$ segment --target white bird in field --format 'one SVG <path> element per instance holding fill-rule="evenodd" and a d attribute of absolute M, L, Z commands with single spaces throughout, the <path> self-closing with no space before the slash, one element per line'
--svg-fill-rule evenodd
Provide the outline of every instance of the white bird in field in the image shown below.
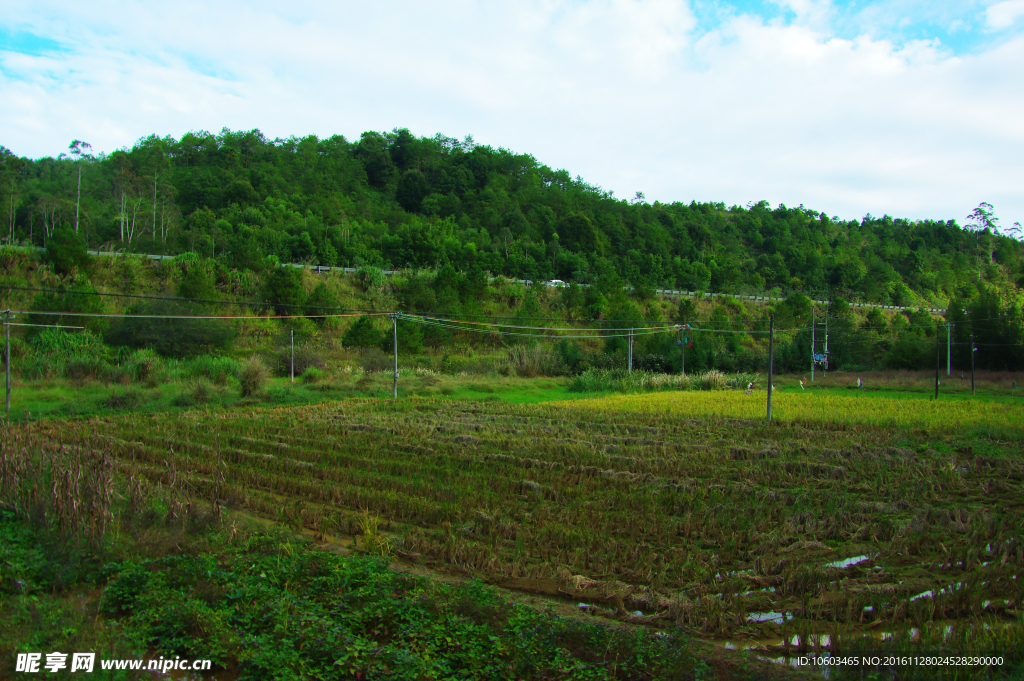
<path fill-rule="evenodd" d="M 862 387 L 862 382 L 860 378 L 858 378 L 857 383 L 857 387 L 860 388 Z"/>
<path fill-rule="evenodd" d="M 801 380 L 799 382 L 801 389 L 805 389 L 804 382 L 805 381 Z"/>
<path fill-rule="evenodd" d="M 748 391 L 753 389 L 752 388 L 753 383 L 751 382 L 749 382 L 747 388 Z"/>

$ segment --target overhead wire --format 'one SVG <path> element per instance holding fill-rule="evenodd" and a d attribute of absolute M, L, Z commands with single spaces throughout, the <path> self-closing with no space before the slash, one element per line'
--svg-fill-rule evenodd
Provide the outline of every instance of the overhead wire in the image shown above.
<path fill-rule="evenodd" d="M 364 316 L 381 316 L 391 314 L 386 312 L 321 314 L 308 316 L 304 315 L 232 315 L 228 316 L 208 315 L 155 315 L 124 313 L 105 313 L 27 310 L 12 310 L 13 313 L 22 314 L 52 316 L 65 316 L 99 318 L 166 319 L 196 319 L 219 320 L 234 320 L 257 319 L 266 320 L 285 319 L 334 318 Z"/>
<path fill-rule="evenodd" d="M 189 303 L 209 305 L 254 306 L 271 306 L 275 308 L 282 308 L 321 311 L 322 310 L 336 310 L 372 314 L 377 311 L 340 306 L 319 306 L 291 303 L 269 303 L 257 301 L 180 297 L 182 296 L 159 296 L 151 295 L 78 290 L 63 288 L 51 288 L 18 286 L 5 284 L 0 286 L 0 290 L 14 290 L 45 293 L 60 293 L 66 295 L 80 295 Z M 721 320 L 704 320 L 701 324 L 756 323 L 768 321 L 764 318 L 759 319 Z M 636 323 L 636 320 L 587 318 L 578 321 L 585 322 L 626 323 Z M 461 314 L 462 317 L 474 317 L 484 319 L 508 319 L 508 316 L 498 315 Z M 565 321 L 557 317 L 515 317 L 520 320 L 553 321 Z M 427 312 L 423 314 L 446 318 L 446 313 L 434 312 Z M 975 320 L 980 321 L 999 319 L 998 317 Z M 886 328 L 884 327 L 861 327 L 865 328 Z M 319 314 L 309 316 L 325 316 Z"/>

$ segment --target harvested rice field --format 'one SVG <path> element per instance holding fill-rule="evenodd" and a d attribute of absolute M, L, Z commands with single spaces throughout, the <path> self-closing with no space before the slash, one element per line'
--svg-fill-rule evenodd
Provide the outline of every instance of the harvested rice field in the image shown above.
<path fill-rule="evenodd" d="M 1018 650 L 1022 647 L 1020 566 L 1024 560 L 1023 443 L 964 434 L 935 424 L 934 404 L 914 400 L 920 420 L 842 419 L 842 411 L 803 413 L 799 394 L 779 400 L 779 412 L 801 416 L 774 422 L 731 417 L 742 394 L 664 394 L 529 405 L 482 402 L 360 400 L 301 407 L 118 417 L 17 426 L 7 431 L 5 447 L 88 450 L 107 457 L 138 499 L 154 488 L 177 490 L 181 512 L 213 500 L 317 535 L 436 569 L 476 576 L 496 585 L 570 600 L 588 614 L 654 627 L 679 628 L 694 636 L 783 657 L 805 652 L 879 649 Z M 974 428 L 1011 426 L 1010 406 L 988 404 L 981 414 L 965 411 Z M 366 514 L 379 519 L 380 533 L 367 545 Z M 727 399 L 722 409 L 681 399 Z"/>

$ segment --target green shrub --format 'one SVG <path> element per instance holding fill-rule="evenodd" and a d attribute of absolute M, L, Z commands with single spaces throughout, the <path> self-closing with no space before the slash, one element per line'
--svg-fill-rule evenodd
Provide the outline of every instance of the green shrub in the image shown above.
<path fill-rule="evenodd" d="M 82 353 L 93 353 L 98 354 L 103 351 L 102 340 L 96 335 L 88 331 L 75 333 L 59 329 L 48 328 L 41 331 L 27 342 L 32 349 L 42 354 L 64 356 L 70 356 Z"/>
<path fill-rule="evenodd" d="M 375 327 L 374 320 L 366 314 L 357 319 L 349 329 L 343 340 L 344 347 L 373 348 L 381 344 L 383 334 Z"/>
<path fill-rule="evenodd" d="M 23 353 L 23 359 L 17 365 L 22 376 L 29 379 L 64 377 L 78 380 L 111 378 L 116 372 L 109 360 L 105 347 L 98 337 L 88 331 L 70 332 L 59 329 L 48 328 L 31 337 L 26 345 L 20 345 L 12 341 L 12 350 L 20 347 Z"/>
<path fill-rule="evenodd" d="M 214 277 L 208 266 L 203 262 L 189 263 L 188 269 L 184 274 L 178 288 L 178 295 L 183 298 L 196 299 L 204 301 L 216 299 L 218 295 L 215 285 Z"/>
<path fill-rule="evenodd" d="M 398 350 L 401 355 L 420 354 L 423 350 L 424 333 L 420 325 L 407 319 L 399 318 L 397 324 Z M 394 343 L 393 330 L 389 329 L 383 334 L 380 346 L 384 352 L 389 353 L 393 351 Z"/>
<path fill-rule="evenodd" d="M 142 349 L 136 351 L 129 356 L 123 367 L 135 381 L 143 382 L 155 379 L 158 372 L 163 365 L 163 360 L 157 353 L 150 349 Z"/>
<path fill-rule="evenodd" d="M 302 383 L 311 384 L 319 382 L 325 378 L 326 374 L 323 370 L 315 367 L 310 367 L 303 372 L 301 376 Z"/>
<path fill-rule="evenodd" d="M 100 602 L 100 611 L 104 614 L 112 616 L 121 616 L 132 612 L 141 596 L 146 592 L 149 585 L 151 573 L 147 565 L 134 565 L 130 563 L 120 565 L 120 571 L 116 579 L 103 590 L 103 595 Z"/>
<path fill-rule="evenodd" d="M 327 363 L 318 351 L 308 345 L 302 345 L 295 348 L 294 353 L 294 372 L 295 376 L 302 376 L 309 368 L 326 369 Z M 286 377 L 291 375 L 291 367 L 292 355 L 290 347 L 284 347 L 277 354 L 275 358 L 275 369 L 277 375 Z"/>
<path fill-rule="evenodd" d="M 207 382 L 203 380 L 197 380 L 194 384 L 189 394 L 195 404 L 207 404 L 214 398 L 214 391 L 211 385 Z"/>
<path fill-rule="evenodd" d="M 68 227 L 63 227 L 55 230 L 48 239 L 46 245 L 45 260 L 57 274 L 68 274 L 75 270 L 86 271 L 90 268 L 92 260 L 88 254 L 85 242 L 81 236 Z"/>
<path fill-rule="evenodd" d="M 238 361 L 229 357 L 204 355 L 184 360 L 179 366 L 179 377 L 186 378 L 207 378 L 216 385 L 225 385 L 229 378 L 236 377 L 240 371 L 240 365 Z"/>
<path fill-rule="evenodd" d="M 113 374 L 114 368 L 110 363 L 99 357 L 84 355 L 73 357 L 64 361 L 62 373 L 64 377 L 77 380 L 102 379 L 109 377 Z"/>
<path fill-rule="evenodd" d="M 267 304 L 273 307 L 277 315 L 288 315 L 301 314 L 299 308 L 306 303 L 306 296 L 302 284 L 302 270 L 291 266 L 278 266 L 271 272 L 264 290 L 264 299 Z"/>
<path fill-rule="evenodd" d="M 111 394 L 109 398 L 104 403 L 106 407 L 114 409 L 126 409 L 131 410 L 137 408 L 142 403 L 142 397 L 140 393 L 132 390 L 128 390 L 123 393 L 119 394 L 115 392 Z"/>
<path fill-rule="evenodd" d="M 393 356 L 387 355 L 377 348 L 370 348 L 362 351 L 359 360 L 364 372 L 370 373 L 393 370 Z"/>
<path fill-rule="evenodd" d="M 34 256 L 30 251 L 20 250 L 10 246 L 0 246 L 0 270 L 6 274 L 13 274 L 15 270 L 34 262 Z"/>
<path fill-rule="evenodd" d="M 330 291 L 324 283 L 320 281 L 310 294 L 306 302 L 306 316 L 311 318 L 317 323 L 322 325 L 327 319 L 324 315 L 331 314 L 337 312 L 338 301 L 334 293 Z"/>
<path fill-rule="evenodd" d="M 268 377 L 268 372 L 266 367 L 260 359 L 254 356 L 244 361 L 241 366 L 239 374 L 239 379 L 241 386 L 241 397 L 247 397 L 254 396 L 262 390 Z"/>
<path fill-rule="evenodd" d="M 356 274 L 357 278 L 361 284 L 364 291 L 369 291 L 374 288 L 380 288 L 385 282 L 385 277 L 381 268 L 373 265 L 364 265 Z"/>

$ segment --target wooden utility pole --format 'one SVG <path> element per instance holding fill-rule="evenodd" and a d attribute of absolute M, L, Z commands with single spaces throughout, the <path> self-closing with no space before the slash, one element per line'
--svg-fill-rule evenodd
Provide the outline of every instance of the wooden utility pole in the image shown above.
<path fill-rule="evenodd" d="M 628 372 L 631 373 L 633 369 L 633 329 L 630 327 L 628 337 Z"/>
<path fill-rule="evenodd" d="M 293 328 L 290 332 L 290 382 L 294 383 L 294 331 Z"/>
<path fill-rule="evenodd" d="M 391 315 L 393 327 L 393 366 L 394 370 L 393 381 L 393 398 L 397 400 L 398 369 L 397 350 L 398 352 L 397 337 L 397 323 L 398 313 Z"/>
<path fill-rule="evenodd" d="M 941 358 L 941 350 L 938 331 L 936 327 L 936 361 L 935 384 L 935 399 L 938 399 L 939 393 L 939 377 Z"/>
<path fill-rule="evenodd" d="M 771 422 L 772 418 L 773 366 L 774 336 L 774 315 L 770 314 L 769 343 L 768 372 L 767 403 L 767 420 Z"/>

